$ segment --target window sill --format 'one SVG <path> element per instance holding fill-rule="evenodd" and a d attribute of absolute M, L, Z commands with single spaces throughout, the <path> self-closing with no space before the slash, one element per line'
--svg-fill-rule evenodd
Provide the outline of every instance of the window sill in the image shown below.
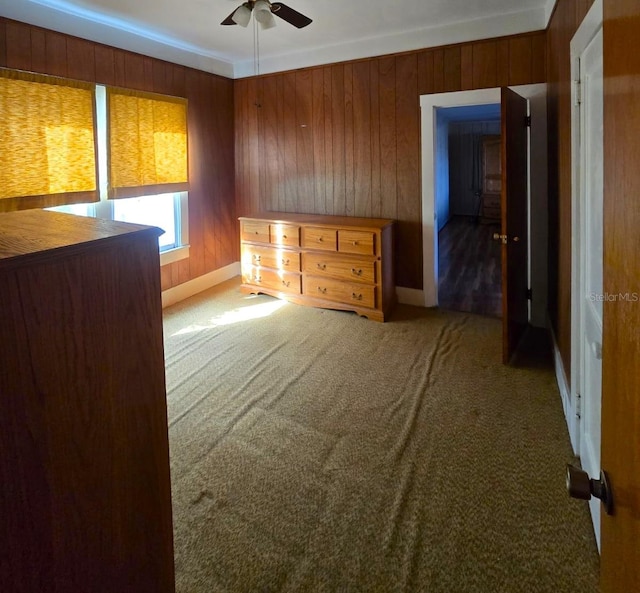
<path fill-rule="evenodd" d="M 189 245 L 184 245 L 177 248 L 171 249 L 160 253 L 160 265 L 163 266 L 189 257 Z"/>

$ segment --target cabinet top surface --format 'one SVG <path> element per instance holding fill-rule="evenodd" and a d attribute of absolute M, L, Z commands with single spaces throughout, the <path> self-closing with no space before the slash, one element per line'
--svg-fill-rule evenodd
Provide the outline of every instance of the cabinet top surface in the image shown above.
<path fill-rule="evenodd" d="M 239 217 L 239 220 L 252 220 L 267 221 L 277 223 L 290 223 L 314 225 L 334 225 L 344 227 L 360 228 L 363 227 L 380 229 L 393 224 L 394 220 L 388 219 L 364 218 L 345 216 L 310 214 L 303 214 L 276 212 L 266 212 L 249 216 Z"/>
<path fill-rule="evenodd" d="M 22 256 L 33 256 L 54 250 L 67 248 L 72 249 L 79 246 L 116 238 L 124 235 L 147 234 L 157 237 L 163 232 L 158 228 L 60 213 L 35 209 L 0 214 L 0 266 Z"/>

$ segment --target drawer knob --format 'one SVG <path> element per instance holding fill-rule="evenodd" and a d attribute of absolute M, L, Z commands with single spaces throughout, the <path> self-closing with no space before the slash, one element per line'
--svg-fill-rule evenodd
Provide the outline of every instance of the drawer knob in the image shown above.
<path fill-rule="evenodd" d="M 351 271 L 354 275 L 359 276 L 363 275 L 362 274 L 362 270 L 360 269 L 359 269 L 352 268 Z"/>
<path fill-rule="evenodd" d="M 253 257 L 256 262 L 260 262 L 261 260 L 261 256 L 257 255 L 253 255 Z"/>
<path fill-rule="evenodd" d="M 356 240 L 352 241 L 352 245 L 355 246 L 359 245 L 358 244 L 358 242 L 359 241 Z"/>
<path fill-rule="evenodd" d="M 362 294 L 360 294 L 352 293 L 352 299 L 357 300 L 362 300 Z"/>
<path fill-rule="evenodd" d="M 287 281 L 283 280 L 282 283 L 285 287 L 289 287 L 290 285 L 290 281 Z"/>
<path fill-rule="evenodd" d="M 322 236 L 321 236 L 319 237 L 318 238 L 318 242 L 323 242 L 323 240 L 324 240 Z"/>
<path fill-rule="evenodd" d="M 258 283 L 262 281 L 262 280 L 261 276 L 256 276 L 255 279 L 256 282 Z"/>
<path fill-rule="evenodd" d="M 317 287 L 317 289 L 320 293 L 325 294 L 326 294 L 327 290 L 326 288 L 321 287 Z"/>
<path fill-rule="evenodd" d="M 287 235 L 284 235 L 283 233 L 282 237 L 283 239 L 287 239 Z"/>
<path fill-rule="evenodd" d="M 290 260 L 288 259 L 283 259 L 282 262 L 283 266 L 284 264 L 285 266 L 290 264 Z"/>
<path fill-rule="evenodd" d="M 320 270 L 326 270 L 326 264 L 321 263 L 317 263 L 317 268 Z"/>

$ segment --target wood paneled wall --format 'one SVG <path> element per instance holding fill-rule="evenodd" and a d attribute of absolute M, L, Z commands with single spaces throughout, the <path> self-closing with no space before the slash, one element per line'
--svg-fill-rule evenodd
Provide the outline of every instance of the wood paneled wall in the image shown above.
<path fill-rule="evenodd" d="M 236 167 L 236 200 L 239 214 L 270 211 L 386 217 L 398 220 L 396 247 L 396 282 L 399 286 L 422 289 L 420 95 L 434 93 L 546 82 L 545 31 L 527 34 L 285 72 L 235 81 Z"/>
<path fill-rule="evenodd" d="M 189 198 L 189 228 L 190 258 L 162 267 L 162 289 L 167 289 L 239 260 L 239 242 L 234 197 L 233 81 L 222 77 L 74 37 L 10 20 L 0 17 L 0 66 L 116 86 L 185 97 L 189 100 L 188 115 L 190 187 Z"/>
<path fill-rule="evenodd" d="M 547 32 L 548 112 L 549 246 L 549 310 L 567 379 L 570 375 L 571 351 L 571 138 L 571 108 L 570 41 L 594 0 L 558 0 Z"/>

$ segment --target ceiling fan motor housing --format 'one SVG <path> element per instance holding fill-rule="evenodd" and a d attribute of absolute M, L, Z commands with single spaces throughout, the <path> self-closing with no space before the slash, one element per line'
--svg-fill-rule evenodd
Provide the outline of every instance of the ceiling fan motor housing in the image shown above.
<path fill-rule="evenodd" d="M 257 22 L 261 24 L 262 28 L 270 28 L 276 25 L 272 15 L 276 15 L 297 28 L 304 28 L 312 22 L 310 18 L 280 2 L 271 2 L 268 0 L 247 0 L 231 13 L 221 24 L 224 25 L 234 25 L 238 24 L 244 27 L 248 26 L 252 11 Z"/>

